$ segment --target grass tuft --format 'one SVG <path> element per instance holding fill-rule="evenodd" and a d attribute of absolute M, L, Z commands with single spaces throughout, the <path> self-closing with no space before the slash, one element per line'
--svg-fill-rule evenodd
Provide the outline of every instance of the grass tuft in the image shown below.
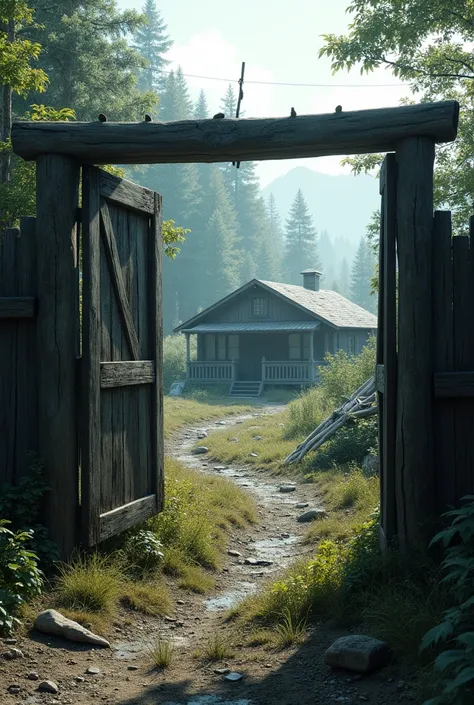
<path fill-rule="evenodd" d="M 147 648 L 147 654 L 153 668 L 161 670 L 170 666 L 173 660 L 175 648 L 173 642 L 168 640 L 165 640 L 159 637 Z"/>
<path fill-rule="evenodd" d="M 233 654 L 232 650 L 226 638 L 216 632 L 215 634 L 211 635 L 205 644 L 201 652 L 201 656 L 205 659 L 212 662 L 226 660 L 224 659 L 232 658 Z"/>
<path fill-rule="evenodd" d="M 289 609 L 285 609 L 281 620 L 275 629 L 278 646 L 283 649 L 301 642 L 307 628 L 307 618 L 297 618 Z"/>
<path fill-rule="evenodd" d="M 124 606 L 132 610 L 137 611 L 143 614 L 155 616 L 168 614 L 172 611 L 173 603 L 168 588 L 161 580 L 154 580 L 156 581 L 143 583 L 127 582 L 121 593 L 121 601 Z"/>
<path fill-rule="evenodd" d="M 184 567 L 178 584 L 180 588 L 199 594 L 205 594 L 211 590 L 214 587 L 215 583 L 214 577 L 198 566 L 194 565 L 185 565 Z"/>
<path fill-rule="evenodd" d="M 79 553 L 70 564 L 64 565 L 60 568 L 56 588 L 56 597 L 59 605 L 76 611 L 82 611 L 95 613 L 112 614 L 119 596 L 122 577 L 121 569 L 112 558 L 95 553 L 88 556 Z"/>

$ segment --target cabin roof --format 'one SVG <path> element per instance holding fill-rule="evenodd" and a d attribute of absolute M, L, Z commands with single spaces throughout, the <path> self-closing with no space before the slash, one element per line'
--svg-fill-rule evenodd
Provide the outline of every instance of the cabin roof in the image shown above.
<path fill-rule="evenodd" d="M 264 321 L 262 322 L 238 323 L 203 323 L 187 328 L 186 327 L 179 329 L 183 332 L 204 333 L 238 333 L 283 332 L 291 332 L 312 331 L 317 330 L 320 326 L 320 321 L 302 321 L 272 322 Z"/>
<path fill-rule="evenodd" d="M 292 285 L 255 279 L 253 279 L 227 296 L 216 302 L 200 313 L 175 328 L 173 332 L 212 332 L 208 330 L 197 331 L 197 326 L 208 325 L 200 323 L 205 316 L 209 316 L 212 312 L 232 299 L 257 285 L 294 305 L 306 313 L 312 314 L 316 318 L 323 321 L 336 328 L 365 329 L 377 329 L 377 317 L 333 290 L 325 290 L 313 291 L 302 286 Z M 295 325 L 299 323 L 288 322 L 288 325 Z M 284 323 L 276 324 L 270 323 L 269 325 L 284 325 Z M 278 330 L 275 328 L 267 328 L 264 330 Z M 230 324 L 217 324 L 213 326 Z M 235 330 L 236 324 L 232 324 Z M 220 326 L 220 332 L 224 332 Z M 241 324 L 247 326 L 252 324 Z"/>
<path fill-rule="evenodd" d="M 336 327 L 341 328 L 358 328 L 371 329 L 377 327 L 377 317 L 333 290 L 325 290 L 313 291 L 302 286 L 263 281 L 262 284 L 321 318 Z"/>

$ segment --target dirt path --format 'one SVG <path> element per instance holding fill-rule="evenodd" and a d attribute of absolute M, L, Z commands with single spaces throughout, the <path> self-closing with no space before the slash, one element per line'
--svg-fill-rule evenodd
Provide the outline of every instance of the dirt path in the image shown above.
<path fill-rule="evenodd" d="M 57 703 L 84 705 L 91 702 L 102 702 L 111 705 L 273 705 L 313 705 L 339 702 L 351 705 L 367 701 L 376 705 L 405 705 L 413 701 L 406 678 L 395 667 L 360 681 L 344 673 L 334 673 L 323 664 L 325 649 L 342 633 L 320 626 L 314 627 L 308 639 L 302 646 L 279 652 L 262 647 L 251 648 L 241 644 L 234 644 L 234 657 L 223 663 L 207 664 L 195 657 L 195 652 L 217 631 L 230 641 L 233 627 L 224 621 L 225 611 L 243 597 L 255 591 L 297 557 L 309 554 L 312 550 L 302 542 L 307 526 L 296 521 L 302 510 L 295 505 L 308 503 L 311 508 L 321 506 L 313 485 L 300 483 L 291 494 L 280 493 L 279 486 L 295 478 L 274 477 L 253 467 L 220 466 L 190 452 L 201 430 L 227 430 L 242 423 L 246 416 L 191 428 L 181 432 L 168 445 L 167 452 L 190 467 L 227 477 L 254 495 L 261 523 L 245 530 L 236 530 L 230 538 L 229 548 L 242 556 L 229 556 L 212 594 L 204 597 L 174 590 L 176 610 L 168 619 L 133 616 L 124 611 L 110 629 L 111 650 L 91 650 L 53 638 L 46 640 L 33 632 L 15 645 L 24 652 L 24 658 L 10 662 L 0 661 L 0 703 L 23 702 L 30 704 Z M 173 639 L 177 652 L 171 666 L 161 673 L 149 671 L 145 648 L 158 634 Z M 28 680 L 28 672 L 36 671 L 41 679 L 50 679 L 59 685 L 59 694 L 43 694 L 36 691 L 37 682 Z M 228 668 L 243 674 L 243 679 L 230 683 L 217 669 Z M 22 687 L 19 695 L 9 695 L 6 688 L 16 682 Z M 269 407 L 250 416 L 256 416 L 256 425 L 261 414 L 278 412 L 278 407 Z M 269 565 L 247 564 L 245 559 L 265 561 Z M 92 666 L 101 671 L 91 676 L 85 672 Z"/>

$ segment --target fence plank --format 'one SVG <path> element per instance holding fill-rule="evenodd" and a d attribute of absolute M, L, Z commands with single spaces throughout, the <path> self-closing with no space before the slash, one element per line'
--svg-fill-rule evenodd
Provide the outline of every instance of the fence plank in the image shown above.
<path fill-rule="evenodd" d="M 100 541 L 104 540 L 121 532 L 143 521 L 152 516 L 156 513 L 156 496 L 152 494 L 136 500 L 100 515 Z"/>
<path fill-rule="evenodd" d="M 34 297 L 0 297 L 0 319 L 11 318 L 11 319 L 30 318 L 35 317 L 35 305 L 36 301 Z"/>
<path fill-rule="evenodd" d="M 385 285 L 384 274 L 384 253 L 385 249 L 384 224 L 383 192 L 385 184 L 385 160 L 381 169 L 380 181 L 380 193 L 382 197 L 380 220 L 379 259 L 378 282 L 378 324 L 376 344 L 376 370 L 383 369 L 384 363 L 384 341 L 383 337 L 384 323 L 384 289 Z M 383 478 L 385 473 L 384 460 L 384 429 L 383 416 L 384 410 L 383 395 L 384 389 L 378 386 L 377 391 L 378 421 L 379 461 L 380 491 L 380 506 L 382 507 Z M 387 544 L 387 539 L 385 533 L 383 516 L 381 516 L 380 530 L 381 542 L 382 547 L 385 548 Z"/>
<path fill-rule="evenodd" d="M 433 383 L 432 296 L 433 182 L 434 144 L 429 137 L 403 139 L 397 146 L 396 154 L 398 169 L 397 192 L 397 236 L 399 271 L 398 291 L 399 295 L 397 418 L 397 443 L 396 464 L 399 483 L 397 498 L 397 527 L 401 548 L 406 549 L 432 533 L 430 522 L 434 516 L 435 504 L 432 413 Z"/>
<path fill-rule="evenodd" d="M 63 555 L 68 555 L 75 545 L 75 518 L 78 500 L 77 391 L 76 337 L 77 315 L 77 244 L 76 229 L 80 168 L 74 159 L 58 155 L 39 156 L 36 163 L 37 205 L 37 218 L 36 225 L 38 269 L 38 314 L 37 323 L 39 362 L 39 451 L 46 464 L 49 485 L 52 490 L 47 496 L 49 526 L 52 537 L 59 545 Z"/>
<path fill-rule="evenodd" d="M 470 340 L 471 312 L 469 304 L 471 289 L 469 239 L 463 236 L 453 237 L 453 319 L 454 341 L 454 367 L 456 371 L 466 371 L 472 369 L 472 363 L 470 353 Z M 472 491 L 472 402 L 465 399 L 457 399 L 455 406 L 454 418 L 455 422 L 455 458 L 454 463 L 456 475 L 456 501 Z"/>
<path fill-rule="evenodd" d="M 153 485 L 157 495 L 156 511 L 162 511 L 164 504 L 164 472 L 163 419 L 163 380 L 162 376 L 163 364 L 163 319 L 162 296 L 162 199 L 160 195 L 155 193 L 154 214 L 152 219 L 151 238 L 152 242 L 150 262 L 152 267 L 151 286 L 155 287 L 151 310 L 151 319 L 150 323 L 152 347 L 154 352 L 155 360 L 156 377 L 153 400 L 153 439 L 155 464 L 153 468 L 154 478 Z"/>
<path fill-rule="evenodd" d="M 434 378 L 434 387 L 435 397 L 439 399 L 474 398 L 474 372 L 455 372 L 435 373 Z"/>
<path fill-rule="evenodd" d="M 447 211 L 436 211 L 434 217 L 434 228 L 432 246 L 433 268 L 433 306 L 434 358 L 433 362 L 435 371 L 434 384 L 435 397 L 448 396 L 449 388 L 452 383 L 452 374 L 454 359 L 453 332 L 453 278 L 451 213 Z M 445 399 L 435 403 L 434 417 L 436 491 L 437 510 L 441 513 L 447 506 L 455 503 L 455 485 L 454 478 L 456 469 L 454 465 L 455 451 L 455 440 L 454 407 L 452 401 Z"/>
<path fill-rule="evenodd" d="M 150 384 L 155 382 L 155 364 L 153 360 L 144 360 L 142 361 L 101 362 L 100 366 L 101 370 L 101 388 L 106 388 L 135 385 Z"/>
<path fill-rule="evenodd" d="M 101 171 L 100 178 L 100 185 L 101 195 L 112 201 L 125 205 L 132 209 L 137 210 L 141 213 L 146 212 L 153 216 L 154 210 L 154 199 L 152 191 L 127 180 L 119 178 L 105 171 Z"/>

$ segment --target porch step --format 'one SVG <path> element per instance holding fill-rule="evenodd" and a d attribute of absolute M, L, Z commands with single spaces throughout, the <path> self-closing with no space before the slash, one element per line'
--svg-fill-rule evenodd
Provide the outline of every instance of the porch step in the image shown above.
<path fill-rule="evenodd" d="M 247 397 L 258 397 L 262 392 L 263 384 L 259 381 L 254 382 L 250 381 L 237 381 L 233 382 L 230 390 L 230 397 L 240 397 L 242 398 Z"/>

